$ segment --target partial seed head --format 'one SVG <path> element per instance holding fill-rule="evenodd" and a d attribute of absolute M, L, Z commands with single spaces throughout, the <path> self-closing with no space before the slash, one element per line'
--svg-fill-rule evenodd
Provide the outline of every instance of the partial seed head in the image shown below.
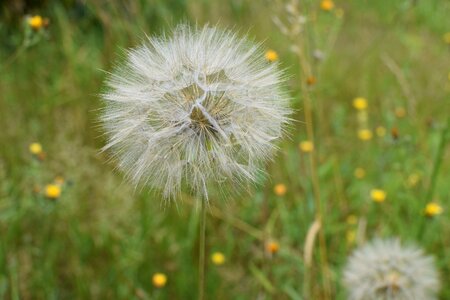
<path fill-rule="evenodd" d="M 405 247 L 401 246 L 398 240 L 376 240 L 356 250 L 350 257 L 344 271 L 344 283 L 348 291 L 349 295 L 348 299 L 353 300 L 379 299 L 388 300 L 431 300 L 436 299 L 436 295 L 439 290 L 439 281 L 432 257 L 425 256 L 420 249 L 413 247 Z"/>

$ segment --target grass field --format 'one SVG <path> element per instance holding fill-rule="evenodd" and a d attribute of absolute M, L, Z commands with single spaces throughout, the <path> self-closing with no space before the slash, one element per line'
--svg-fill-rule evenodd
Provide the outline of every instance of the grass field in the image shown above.
<path fill-rule="evenodd" d="M 187 195 L 175 203 L 165 203 L 158 193 L 128 184 L 108 160 L 108 154 L 98 151 L 106 143 L 98 121 L 104 77 L 126 48 L 138 45 L 145 35 L 159 34 L 181 22 L 216 25 L 231 28 L 262 42 L 265 49 L 275 51 L 281 66 L 286 69 L 295 120 L 275 159 L 266 166 L 267 177 L 237 196 L 226 200 L 211 198 L 207 223 L 207 299 L 348 299 L 342 284 L 342 272 L 349 254 L 359 245 L 375 237 L 399 237 L 403 242 L 418 245 L 435 258 L 441 279 L 440 299 L 450 299 L 450 153 L 449 149 L 450 49 L 450 2 L 443 0 L 376 0 L 334 1 L 334 7 L 325 10 L 320 1 L 302 0 L 298 16 L 306 16 L 302 33 L 287 35 L 271 20 L 276 17 L 287 27 L 289 13 L 282 1 L 237 0 L 217 1 L 154 0 L 120 1 L 48 1 L 42 4 L 26 5 L 20 11 L 11 3 L 4 4 L 0 22 L 0 257 L 0 299 L 195 299 L 197 294 L 198 210 L 195 200 Z M 46 17 L 49 25 L 34 30 L 25 14 Z M 154 273 L 163 273 L 168 281 L 161 288 L 152 280 Z M 359 109 L 354 107 L 354 98 L 367 99 L 367 109 L 361 99 Z M 28 149 L 32 143 L 39 143 L 43 149 L 34 148 L 35 155 Z M 312 141 L 311 130 L 314 134 L 313 150 L 306 141 Z M 47 184 L 55 184 L 49 192 Z"/>

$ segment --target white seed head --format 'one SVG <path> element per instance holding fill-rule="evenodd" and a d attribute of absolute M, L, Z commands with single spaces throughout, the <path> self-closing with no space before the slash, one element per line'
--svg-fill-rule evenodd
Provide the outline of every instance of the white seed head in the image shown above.
<path fill-rule="evenodd" d="M 133 182 L 147 184 L 163 191 L 166 198 L 176 196 L 184 184 L 200 196 L 207 196 L 206 185 L 211 182 L 222 182 L 230 180 L 234 183 L 240 184 L 248 180 L 253 181 L 261 170 L 261 163 L 271 158 L 275 149 L 274 141 L 281 137 L 290 112 L 287 95 L 283 91 L 284 76 L 275 63 L 266 62 L 261 49 L 244 38 L 239 38 L 230 31 L 223 31 L 207 26 L 201 28 L 178 25 L 170 37 L 150 38 L 139 47 L 128 51 L 124 63 L 116 68 L 107 80 L 107 90 L 102 96 L 106 104 L 101 117 L 109 140 L 103 150 L 110 149 L 119 166 Z"/>
<path fill-rule="evenodd" d="M 410 246 L 406 247 L 402 246 L 398 240 L 374 240 L 374 241 L 356 250 L 351 256 L 344 271 L 344 283 L 349 293 L 349 300 L 427 300 L 436 299 L 436 295 L 439 290 L 439 281 L 438 274 L 435 268 L 433 258 L 429 256 L 425 256 L 422 250 L 418 248 Z"/>

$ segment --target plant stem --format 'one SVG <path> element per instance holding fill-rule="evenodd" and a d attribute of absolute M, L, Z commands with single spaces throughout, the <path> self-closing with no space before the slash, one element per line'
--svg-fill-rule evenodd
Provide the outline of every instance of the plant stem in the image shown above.
<path fill-rule="evenodd" d="M 437 178 L 438 173 L 441 166 L 444 154 L 445 147 L 447 140 L 447 135 L 450 129 L 450 118 L 447 119 L 446 127 L 443 129 L 441 134 L 437 152 L 434 161 L 433 166 L 430 177 L 430 181 L 428 189 L 426 196 L 426 202 L 432 201 L 432 199 L 434 195 Z"/>
<path fill-rule="evenodd" d="M 199 288 L 199 295 L 198 299 L 200 300 L 204 300 L 205 284 L 205 247 L 206 225 L 206 199 L 201 199 L 201 205 L 200 226 L 200 230 L 199 253 L 199 282 L 198 280 Z"/>
<path fill-rule="evenodd" d="M 317 171 L 317 160 L 316 149 L 310 153 L 310 168 L 314 199 L 315 203 L 315 219 L 321 226 L 321 227 L 318 233 L 319 241 L 319 252 L 321 263 L 324 288 L 324 299 L 331 299 L 331 289 L 329 279 L 330 274 L 328 269 L 326 243 L 325 239 L 323 219 L 322 217 L 323 211 L 320 193 L 320 186 Z M 308 60 L 305 55 L 305 48 L 304 41 L 300 41 L 300 50 L 298 54 L 301 71 L 300 69 L 301 79 L 301 86 L 303 97 L 305 122 L 308 140 L 314 144 L 315 142 L 315 138 L 313 124 L 312 101 L 306 81 L 306 78 L 312 76 L 311 68 Z"/>

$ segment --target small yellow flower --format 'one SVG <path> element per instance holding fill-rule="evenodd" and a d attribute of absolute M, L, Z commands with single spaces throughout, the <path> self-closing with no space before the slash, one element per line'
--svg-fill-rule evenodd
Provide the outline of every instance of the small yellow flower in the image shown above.
<path fill-rule="evenodd" d="M 406 112 L 405 108 L 401 107 L 397 107 L 395 110 L 395 113 L 396 117 L 401 118 L 405 117 L 406 113 Z"/>
<path fill-rule="evenodd" d="M 223 253 L 219 252 L 214 252 L 211 256 L 211 261 L 216 265 L 223 265 L 225 262 L 225 257 Z"/>
<path fill-rule="evenodd" d="M 450 32 L 448 32 L 443 35 L 443 40 L 446 44 L 450 44 Z"/>
<path fill-rule="evenodd" d="M 61 188 L 59 185 L 53 184 L 47 184 L 45 188 L 45 196 L 50 199 L 56 199 L 60 197 L 61 193 Z"/>
<path fill-rule="evenodd" d="M 352 244 L 355 241 L 356 237 L 356 231 L 354 230 L 350 230 L 346 232 L 346 239 L 348 244 Z"/>
<path fill-rule="evenodd" d="M 265 54 L 265 59 L 270 62 L 274 62 L 274 61 L 278 60 L 278 55 L 276 51 L 272 50 L 268 50 Z"/>
<path fill-rule="evenodd" d="M 287 190 L 287 188 L 285 184 L 280 183 L 280 184 L 275 185 L 274 189 L 274 193 L 278 196 L 284 196 L 286 194 Z"/>
<path fill-rule="evenodd" d="M 308 153 L 313 151 L 314 149 L 314 144 L 310 141 L 306 140 L 299 143 L 299 149 L 303 152 Z"/>
<path fill-rule="evenodd" d="M 370 193 L 371 197 L 374 202 L 376 202 L 380 203 L 385 201 L 386 197 L 386 192 L 380 189 L 372 189 Z"/>
<path fill-rule="evenodd" d="M 346 220 L 347 224 L 351 225 L 355 225 L 356 224 L 358 220 L 357 216 L 353 215 L 349 215 Z"/>
<path fill-rule="evenodd" d="M 311 86 L 315 84 L 317 81 L 317 79 L 313 76 L 309 76 L 306 80 L 307 85 Z"/>
<path fill-rule="evenodd" d="M 361 129 L 359 130 L 358 131 L 358 137 L 360 140 L 367 141 L 371 140 L 373 136 L 372 131 L 368 129 Z"/>
<path fill-rule="evenodd" d="M 354 175 L 357 179 L 361 179 L 364 178 L 366 173 L 364 169 L 359 167 L 354 170 Z"/>
<path fill-rule="evenodd" d="M 44 21 L 42 17 L 38 15 L 28 18 L 28 24 L 31 28 L 36 29 L 36 30 L 41 28 L 44 24 Z"/>
<path fill-rule="evenodd" d="M 425 210 L 425 215 L 429 217 L 433 217 L 434 216 L 439 215 L 443 212 L 443 208 L 438 204 L 434 202 L 431 202 L 427 204 Z"/>
<path fill-rule="evenodd" d="M 362 97 L 358 97 L 353 100 L 353 106 L 358 110 L 363 110 L 367 109 L 368 105 L 367 99 L 366 99 Z"/>
<path fill-rule="evenodd" d="M 278 243 L 274 241 L 269 241 L 271 242 L 266 243 L 265 247 L 267 252 L 271 254 L 274 254 L 278 252 L 280 247 Z"/>
<path fill-rule="evenodd" d="M 321 9 L 325 11 L 331 11 L 334 7 L 334 2 L 331 0 L 323 0 L 320 5 Z"/>
<path fill-rule="evenodd" d="M 152 277 L 152 281 L 153 285 L 157 288 L 161 288 L 165 286 L 167 282 L 167 277 L 165 274 L 161 273 L 155 273 Z"/>
<path fill-rule="evenodd" d="M 43 152 L 42 145 L 39 143 L 33 143 L 29 145 L 29 149 L 30 153 L 35 154 L 33 155 L 38 155 Z"/>
<path fill-rule="evenodd" d="M 385 136 L 386 132 L 386 128 L 382 126 L 378 126 L 376 129 L 376 133 L 378 137 L 382 137 Z"/>

